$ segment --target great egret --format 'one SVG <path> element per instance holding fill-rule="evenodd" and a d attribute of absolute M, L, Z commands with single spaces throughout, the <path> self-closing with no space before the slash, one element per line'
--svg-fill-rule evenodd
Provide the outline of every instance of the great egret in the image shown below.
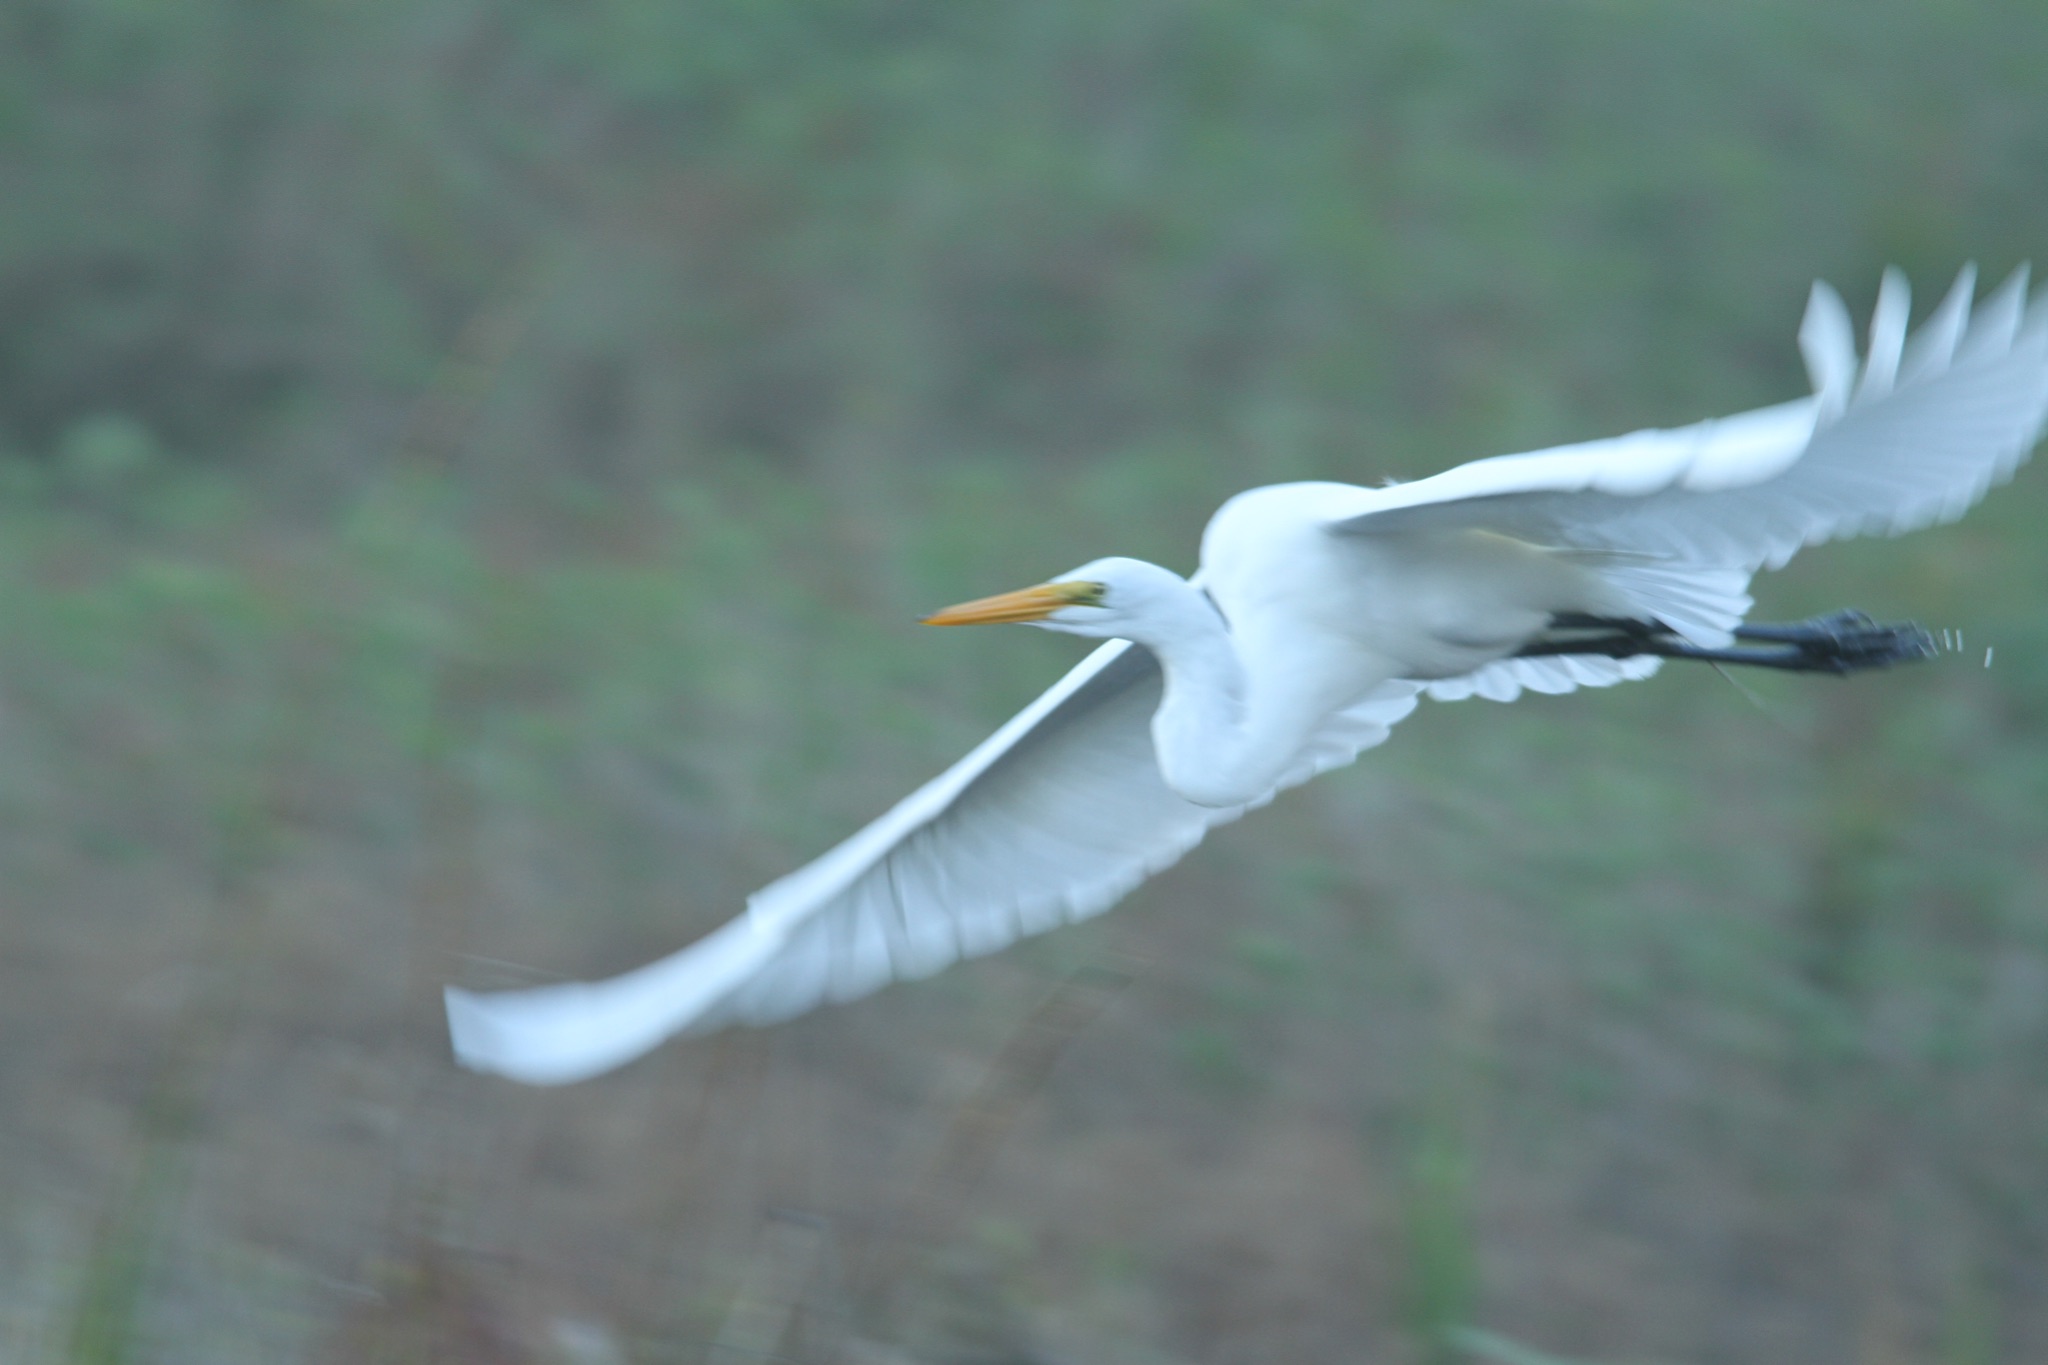
<path fill-rule="evenodd" d="M 781 1020 L 1101 912 L 1223 823 L 1380 742 L 1420 697 L 1511 699 L 1523 689 L 1554 693 L 1649 676 L 1669 656 L 1843 671 L 1928 652 L 1925 634 L 1842 616 L 1793 627 L 1743 627 L 1749 578 L 1812 543 L 1859 534 L 1896 533 L 1955 518 L 2026 458 L 2048 418 L 2048 300 L 2028 303 L 2022 270 L 1972 312 L 1975 273 L 1968 269 L 1909 342 L 1907 284 L 1885 273 L 1860 364 L 1846 307 L 1827 285 L 1815 284 L 1798 339 L 1816 391 L 1809 398 L 1690 426 L 1476 461 L 1424 480 L 1379 489 L 1306 482 L 1253 489 L 1226 502 L 1207 526 L 1193 579 L 1133 559 L 1099 559 L 1043 585 L 938 612 L 931 624 L 1018 622 L 1108 641 L 971 753 L 826 855 L 754 893 L 741 916 L 676 954 L 609 980 L 488 994 L 449 989 L 446 999 L 454 1052 L 464 1066 L 538 1084 L 570 1082 L 619 1066 L 674 1034 Z"/>

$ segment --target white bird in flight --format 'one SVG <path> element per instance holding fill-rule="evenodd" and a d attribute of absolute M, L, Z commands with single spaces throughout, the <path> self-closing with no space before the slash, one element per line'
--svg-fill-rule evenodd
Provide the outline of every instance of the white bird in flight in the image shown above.
<path fill-rule="evenodd" d="M 611 979 L 494 993 L 445 992 L 453 1049 L 463 1066 L 536 1084 L 568 1083 L 618 1067 L 674 1035 L 784 1020 L 826 1002 L 844 1002 L 1105 910 L 1224 823 L 1381 742 L 1424 693 L 1439 700 L 1563 692 L 1649 676 L 1667 656 L 1843 672 L 1933 652 L 1926 633 L 1846 614 L 1786 627 L 1743 627 L 1751 576 L 1814 543 L 1861 534 L 1893 534 L 1956 518 L 2027 458 L 2048 419 L 2048 297 L 2028 302 L 2024 268 L 1973 311 L 1974 271 L 1968 268 L 1910 340 L 1908 286 L 1896 271 L 1883 276 L 1862 361 L 1840 296 L 1816 283 L 1798 337 L 1815 393 L 1797 401 L 1688 426 L 1475 461 L 1423 480 L 1376 489 L 1315 481 L 1256 488 L 1227 501 L 1208 524 L 1192 579 L 1135 559 L 1102 558 L 1042 585 L 940 611 L 930 624 L 1017 622 L 1108 641 L 965 757 L 824 856 L 752 894 L 742 915 L 675 954 Z"/>

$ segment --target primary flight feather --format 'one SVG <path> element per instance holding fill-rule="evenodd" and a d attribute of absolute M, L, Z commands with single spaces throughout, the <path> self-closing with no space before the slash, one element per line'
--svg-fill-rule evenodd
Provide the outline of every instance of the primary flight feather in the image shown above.
<path fill-rule="evenodd" d="M 1228 501 L 1209 523 L 1192 580 L 1135 559 L 1101 559 L 1043 585 L 938 612 L 931 624 L 1018 622 L 1108 641 L 971 753 L 826 855 L 752 894 L 742 915 L 678 953 L 606 981 L 494 993 L 447 990 L 452 1045 L 462 1065 L 540 1085 L 575 1081 L 619 1066 L 676 1034 L 782 1020 L 825 1002 L 843 1002 L 1104 910 L 1222 824 L 1382 741 L 1424 693 L 1443 700 L 1566 691 L 1648 676 L 1669 656 L 1843 671 L 1921 653 L 1920 636 L 1845 616 L 1788 628 L 1744 628 L 1749 578 L 1813 543 L 1859 534 L 1893 534 L 1957 517 L 2028 456 L 2048 419 L 2048 302 L 2028 300 L 2023 270 L 1973 310 L 1974 274 L 1968 269 L 1910 339 L 1908 289 L 1897 272 L 1885 273 L 1861 360 L 1840 297 L 1816 284 L 1798 337 L 1815 393 L 1798 401 L 1689 426 L 1472 462 L 1430 478 L 1381 489 L 1308 482 L 1253 489 Z"/>

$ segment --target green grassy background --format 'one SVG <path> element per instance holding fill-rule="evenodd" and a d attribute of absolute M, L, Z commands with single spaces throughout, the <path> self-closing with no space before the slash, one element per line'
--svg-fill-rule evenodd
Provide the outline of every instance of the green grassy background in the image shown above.
<path fill-rule="evenodd" d="M 1075 647 L 1033 632 L 921 633 L 916 612 L 1120 552 L 1188 569 L 1202 520 L 1238 487 L 1279 478 L 1412 476 L 1464 458 L 1773 402 L 1803 386 L 1791 337 L 1808 280 L 1831 277 L 1862 312 L 1891 261 L 1930 299 L 1965 258 L 1997 276 L 2039 246 L 2048 203 L 2048 20 L 2023 3 L 1269 3 L 365 3 L 95 2 L 0 11 L 0 1124 L 0 1362 L 706 1361 L 790 1227 L 821 1229 L 785 1357 L 891 1361 L 1998 1362 L 2048 1354 L 2048 554 L 2037 470 L 1952 529 L 1814 552 L 1760 588 L 1767 616 L 1851 606 L 1964 631 L 1966 648 L 1924 667 L 1846 682 L 1681 675 L 1591 696 L 1425 707 L 1382 748 L 1219 837 L 1104 920 L 783 1028 L 681 1045 L 592 1085 L 540 1093 L 455 1073 L 435 1014 L 438 988 L 607 972 L 676 946 L 950 760 L 1061 671 Z M 1008 1047 L 1055 984 L 1099 967 L 1127 975 L 1038 1086 L 1004 1101 Z M 934 1171 L 988 1112 L 1004 1115 L 985 1179 L 936 1197 Z"/>

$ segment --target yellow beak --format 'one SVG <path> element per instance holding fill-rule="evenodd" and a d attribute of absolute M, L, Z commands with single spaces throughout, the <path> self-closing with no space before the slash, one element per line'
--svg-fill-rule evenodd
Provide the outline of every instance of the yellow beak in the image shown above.
<path fill-rule="evenodd" d="M 939 626 L 1028 622 L 1044 619 L 1062 608 L 1091 600 L 1101 595 L 1101 585 L 1082 582 L 1055 582 L 950 606 L 922 619 L 923 624 Z"/>

